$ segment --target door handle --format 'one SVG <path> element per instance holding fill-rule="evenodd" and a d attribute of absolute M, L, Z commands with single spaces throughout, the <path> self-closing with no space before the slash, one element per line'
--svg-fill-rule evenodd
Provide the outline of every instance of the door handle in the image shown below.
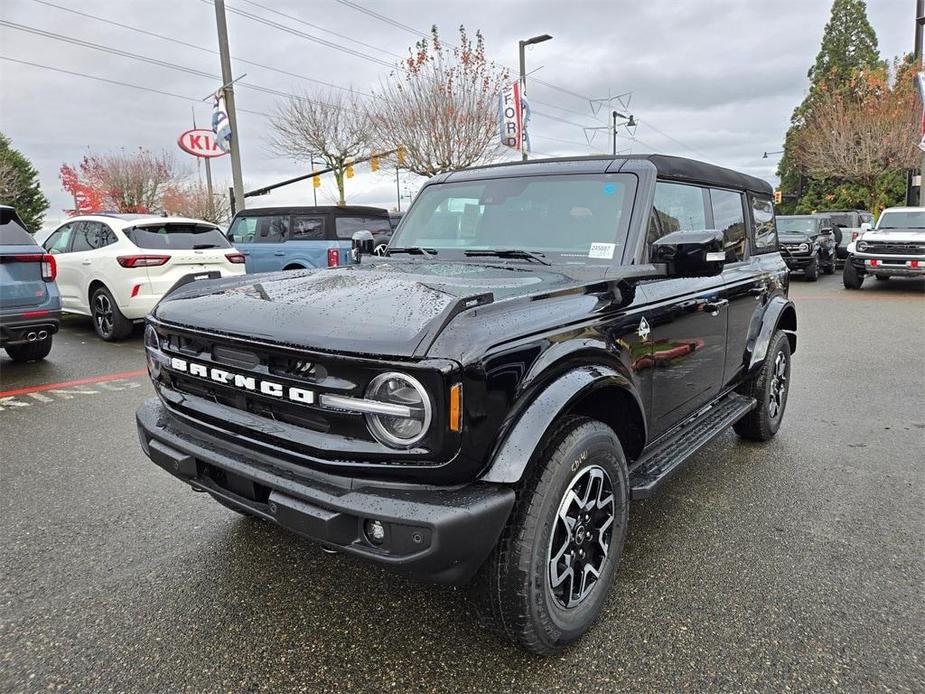
<path fill-rule="evenodd" d="M 91 265 L 93 261 L 89 260 L 85 260 L 81 262 L 82 265 L 87 266 Z"/>
<path fill-rule="evenodd" d="M 729 303 L 727 299 L 719 299 L 717 300 L 708 301 L 703 304 L 704 311 L 713 316 L 718 315 L 720 309 Z"/>
<path fill-rule="evenodd" d="M 275 256 L 284 256 L 286 252 L 282 251 L 276 251 L 272 254 Z"/>

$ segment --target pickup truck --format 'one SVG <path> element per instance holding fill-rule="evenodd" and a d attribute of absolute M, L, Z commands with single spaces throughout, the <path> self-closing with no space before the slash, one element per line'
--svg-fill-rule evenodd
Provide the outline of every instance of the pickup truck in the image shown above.
<path fill-rule="evenodd" d="M 925 275 L 925 207 L 892 207 L 882 211 L 875 229 L 863 231 L 859 237 L 848 246 L 848 255 L 843 272 L 843 283 L 845 288 L 855 290 L 861 288 L 866 277 L 872 274 L 877 280 L 886 281 L 893 277 L 920 277 Z"/>

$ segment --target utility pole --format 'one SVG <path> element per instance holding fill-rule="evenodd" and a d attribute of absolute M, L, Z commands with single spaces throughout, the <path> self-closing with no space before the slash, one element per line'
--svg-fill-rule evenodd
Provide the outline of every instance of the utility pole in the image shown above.
<path fill-rule="evenodd" d="M 230 150 L 233 184 L 233 196 L 231 202 L 232 212 L 236 211 L 237 204 L 244 210 L 245 202 L 240 153 L 240 141 L 236 115 L 233 82 L 234 78 L 232 74 L 230 58 L 224 0 L 214 0 L 222 76 L 225 102 L 232 134 L 230 145 Z"/>
<path fill-rule="evenodd" d="M 399 173 L 399 169 L 398 164 L 396 164 L 395 173 L 396 186 L 397 204 L 397 211 L 401 213 L 401 195 Z"/>
<path fill-rule="evenodd" d="M 617 125 L 618 111 L 614 110 L 612 112 L 612 156 L 616 157 L 617 151 Z"/>
<path fill-rule="evenodd" d="M 915 34 L 915 57 L 924 70 L 925 68 L 925 51 L 923 51 L 923 24 L 925 24 L 925 0 L 917 0 Z M 918 206 L 925 205 L 925 151 L 922 151 L 920 166 L 919 197 Z"/>

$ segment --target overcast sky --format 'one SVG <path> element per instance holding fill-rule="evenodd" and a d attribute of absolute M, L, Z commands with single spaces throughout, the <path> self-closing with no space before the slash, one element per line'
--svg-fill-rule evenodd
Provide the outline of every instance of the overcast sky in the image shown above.
<path fill-rule="evenodd" d="M 817 53 L 832 0 L 723 0 L 479 1 L 356 0 L 395 23 L 389 23 L 334 0 L 227 0 L 231 56 L 302 76 L 367 91 L 388 73 L 388 67 L 417 40 L 408 28 L 425 31 L 434 23 L 450 41 L 460 23 L 483 32 L 489 57 L 509 67 L 517 64 L 517 40 L 548 32 L 555 39 L 527 50 L 527 69 L 537 77 L 566 91 L 528 80 L 528 95 L 536 112 L 531 128 L 534 150 L 545 155 L 586 154 L 608 150 L 607 134 L 601 131 L 588 147 L 582 127 L 603 126 L 606 110 L 594 117 L 587 99 L 632 92 L 629 109 L 640 122 L 633 142 L 624 130 L 617 144 L 621 151 L 670 153 L 707 160 L 772 180 L 777 158 L 762 159 L 762 152 L 779 150 L 793 109 L 807 91 L 806 73 Z M 72 203 L 59 184 L 58 169 L 63 162 L 76 163 L 88 148 L 98 153 L 140 147 L 171 152 L 195 173 L 195 161 L 176 147 L 177 136 L 191 125 L 193 108 L 200 126 L 209 123 L 211 105 L 200 100 L 220 85 L 220 80 L 116 56 L 0 25 L 0 56 L 159 90 L 184 97 L 162 95 L 0 59 L 0 129 L 34 162 L 51 205 L 45 226 L 54 225 Z M 213 5 L 204 0 L 3 0 L 0 15 L 4 21 L 160 60 L 213 75 L 220 75 Z M 266 117 L 244 112 L 238 114 L 246 190 L 306 172 L 307 167 L 269 153 Z M 915 3 L 911 0 L 868 0 L 868 13 L 886 58 L 912 49 Z M 358 169 L 358 176 L 347 183 L 348 203 L 396 206 L 395 176 Z M 319 87 L 310 81 L 233 61 L 234 74 L 248 73 L 245 82 L 286 92 Z M 309 184 L 298 184 L 248 202 L 249 206 L 312 202 Z M 236 90 L 238 109 L 269 113 L 277 97 L 241 86 Z M 367 55 L 362 58 L 231 12 L 233 8 Z M 180 45 L 51 6 L 68 7 L 88 15 L 167 36 L 208 50 Z M 228 185 L 231 168 L 226 158 L 214 162 L 215 182 Z M 326 182 L 318 197 L 321 204 L 333 201 L 333 183 Z M 403 179 L 402 189 L 415 190 L 418 183 Z M 286 13 L 315 27 L 272 13 Z"/>

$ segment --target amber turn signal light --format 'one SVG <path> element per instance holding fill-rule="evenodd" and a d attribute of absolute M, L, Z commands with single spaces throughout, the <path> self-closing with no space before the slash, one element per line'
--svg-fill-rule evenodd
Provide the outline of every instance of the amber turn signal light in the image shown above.
<path fill-rule="evenodd" d="M 461 431 L 462 427 L 462 410 L 461 406 L 462 394 L 462 388 L 461 384 L 456 384 L 450 387 L 449 396 L 449 427 L 450 431 L 457 432 Z"/>

